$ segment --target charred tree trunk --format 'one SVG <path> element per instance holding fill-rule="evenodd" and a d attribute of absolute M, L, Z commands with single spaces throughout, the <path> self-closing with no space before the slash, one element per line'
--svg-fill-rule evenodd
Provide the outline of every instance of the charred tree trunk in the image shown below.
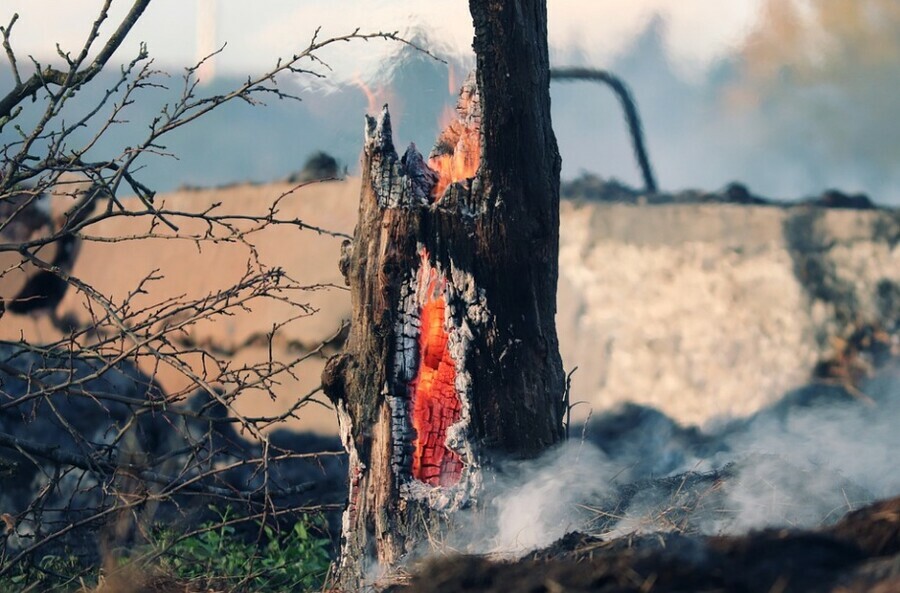
<path fill-rule="evenodd" d="M 412 145 L 401 158 L 395 151 L 387 106 L 377 118 L 367 117 L 359 220 L 352 243 L 346 241 L 341 266 L 351 290 L 353 313 L 351 332 L 344 352 L 330 360 L 323 375 L 324 388 L 338 409 L 344 443 L 350 454 L 350 496 L 345 516 L 340 580 L 348 587 L 375 565 L 392 568 L 425 540 L 425 532 L 442 525 L 452 512 L 476 501 L 483 469 L 495 456 L 533 456 L 562 438 L 564 378 L 555 326 L 559 223 L 559 155 L 551 126 L 545 0 L 471 1 L 478 69 L 461 90 L 456 120 L 447 126 L 427 162 Z"/>

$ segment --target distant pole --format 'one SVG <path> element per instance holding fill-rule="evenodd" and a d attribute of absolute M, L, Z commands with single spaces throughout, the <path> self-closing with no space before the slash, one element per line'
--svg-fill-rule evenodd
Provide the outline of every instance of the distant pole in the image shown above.
<path fill-rule="evenodd" d="M 216 51 L 216 0 L 197 0 L 196 37 L 196 49 L 195 64 L 199 62 Z M 215 77 L 215 68 L 216 62 L 214 58 L 205 61 L 196 73 L 201 84 L 209 84 Z"/>

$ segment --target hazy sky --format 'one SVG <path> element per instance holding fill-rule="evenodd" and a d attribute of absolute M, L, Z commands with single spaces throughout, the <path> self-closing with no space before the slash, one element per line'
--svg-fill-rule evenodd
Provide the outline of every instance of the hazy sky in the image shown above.
<path fill-rule="evenodd" d="M 400 30 L 408 35 L 417 30 L 425 31 L 439 52 L 462 54 L 469 51 L 472 33 L 467 1 L 403 0 L 268 0 L 259 3 L 234 0 L 154 0 L 120 55 L 121 60 L 135 53 L 138 40 L 146 41 L 158 64 L 173 67 L 189 65 L 202 50 L 204 38 L 217 45 L 227 42 L 226 50 L 217 60 L 217 72 L 242 73 L 255 72 L 305 46 L 315 26 L 322 25 L 324 34 L 339 35 L 359 26 L 363 31 Z M 689 76 L 703 71 L 704 67 L 739 43 L 756 21 L 760 0 L 549 0 L 549 36 L 554 55 L 575 56 L 600 67 L 628 47 L 630 41 L 656 16 L 666 21 L 664 42 L 681 74 Z M 5 24 L 14 12 L 21 14 L 13 36 L 13 47 L 22 55 L 32 54 L 40 60 L 58 60 L 53 48 L 58 42 L 64 50 L 76 52 L 102 2 L 98 0 L 2 0 L 0 18 Z M 345 45 L 328 56 L 337 78 L 344 79 L 373 72 L 377 63 L 395 47 L 372 43 Z M 114 15 L 102 32 L 109 34 L 116 16 L 124 15 L 131 3 L 127 0 L 113 0 Z M 213 35 L 205 23 L 216 23 Z"/>
<path fill-rule="evenodd" d="M 892 110 L 898 99 L 899 50 L 889 42 L 900 29 L 900 18 L 890 8 L 899 0 L 820 2 L 776 0 L 548 0 L 551 64 L 609 68 L 626 79 L 639 103 L 652 159 L 662 188 L 717 188 L 736 178 L 769 197 L 798 198 L 832 187 L 869 193 L 882 202 L 900 203 L 900 174 L 895 164 L 900 153 L 900 129 Z M 343 43 L 319 54 L 334 68 L 329 77 L 336 94 L 308 93 L 303 106 L 274 104 L 264 112 L 199 125 L 180 147 L 192 158 L 170 163 L 161 178 L 173 183 L 215 184 L 244 179 L 265 180 L 288 174 L 311 150 L 328 150 L 352 168 L 359 154 L 361 113 L 389 101 L 398 137 L 426 147 L 432 142 L 441 111 L 454 95 L 441 77 L 458 78 L 471 62 L 471 26 L 467 0 L 154 0 L 118 55 L 124 61 L 136 55 L 138 41 L 146 41 L 157 66 L 174 74 L 227 41 L 224 52 L 215 58 L 216 73 L 227 76 L 261 74 L 278 60 L 306 47 L 315 28 L 322 25 L 322 36 L 344 35 L 358 26 L 363 32 L 394 31 L 417 39 L 455 64 L 452 73 L 436 62 L 418 67 L 419 61 L 390 59 L 403 47 L 393 42 Z M 561 84 L 553 85 L 553 121 L 563 157 L 563 176 L 572 177 L 584 170 L 640 184 L 619 108 L 612 95 L 599 89 Z M 41 62 L 60 61 L 53 47 L 77 53 L 103 1 L 99 0 L 0 0 L 0 24 L 20 13 L 11 42 L 26 67 L 29 53 Z M 105 40 L 133 0 L 113 0 L 113 15 L 100 31 Z M 800 28 L 785 7 L 820 11 Z M 374 93 L 371 105 L 356 84 L 361 78 Z M 251 142 L 252 151 L 226 151 L 224 147 Z M 9 81 L 9 68 L 0 51 L 0 77 Z M 197 150 L 197 137 L 218 139 Z M 380 68 L 385 65 L 398 67 L 391 78 Z M 138 107 L 156 109 L 151 99 Z"/>

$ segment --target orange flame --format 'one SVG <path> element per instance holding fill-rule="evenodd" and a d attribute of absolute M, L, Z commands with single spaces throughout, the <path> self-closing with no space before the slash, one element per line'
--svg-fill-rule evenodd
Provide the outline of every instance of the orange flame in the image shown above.
<path fill-rule="evenodd" d="M 359 88 L 363 93 L 367 101 L 367 105 L 366 109 L 368 114 L 375 114 L 381 110 L 381 106 L 389 102 L 390 98 L 390 92 L 383 87 L 372 88 L 364 81 L 358 73 L 354 75 L 353 84 Z"/>
<path fill-rule="evenodd" d="M 436 270 L 430 267 L 427 254 L 423 249 L 422 259 L 428 273 L 423 275 L 429 297 L 420 310 L 419 363 L 416 377 L 411 381 L 409 388 L 412 393 L 412 424 L 416 433 L 411 471 L 414 478 L 433 486 L 449 486 L 459 482 L 462 470 L 462 462 L 458 454 L 446 447 L 447 429 L 461 419 L 461 407 L 455 384 L 456 374 L 456 365 L 447 346 L 449 335 L 444 326 L 445 300 L 440 293 L 444 282 L 438 279 Z"/>
<path fill-rule="evenodd" d="M 455 111 L 448 109 L 442 115 L 442 120 L 449 120 L 439 137 L 436 146 L 429 159 L 429 167 L 439 174 L 439 179 L 432 191 L 432 198 L 435 202 L 442 197 L 445 191 L 452 183 L 472 178 L 477 174 L 480 161 L 480 124 L 478 99 L 472 77 L 463 84 Z"/>
<path fill-rule="evenodd" d="M 453 94 L 457 92 L 458 86 L 456 71 L 454 66 L 452 63 L 448 65 L 448 93 Z"/>

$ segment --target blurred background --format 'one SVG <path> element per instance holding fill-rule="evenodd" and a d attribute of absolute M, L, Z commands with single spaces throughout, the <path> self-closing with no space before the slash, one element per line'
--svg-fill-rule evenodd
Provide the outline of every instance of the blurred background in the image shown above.
<path fill-rule="evenodd" d="M 47 130 L 32 146 L 20 139 L 35 129 L 48 100 L 43 92 L 0 130 L 3 174 L 16 166 L 28 184 L 0 193 L 0 338 L 0 435 L 51 442 L 53 451 L 81 450 L 104 465 L 58 475 L 69 481 L 54 489 L 33 477 L 71 461 L 14 461 L 29 472 L 3 478 L 0 510 L 18 509 L 29 530 L 45 529 L 31 503 L 41 496 L 46 508 L 101 509 L 115 479 L 108 451 L 146 454 L 148 468 L 166 462 L 175 476 L 202 475 L 250 500 L 271 478 L 257 469 L 283 453 L 272 483 L 288 505 L 343 505 L 346 481 L 335 413 L 319 389 L 323 366 L 345 341 L 351 303 L 338 266 L 342 242 L 352 235 L 358 214 L 364 115 L 390 103 L 395 144 L 400 152 L 411 141 L 426 155 L 452 111 L 460 85 L 473 66 L 469 3 L 426 0 L 269 0 L 263 2 L 154 0 L 106 69 L 50 119 L 60 131 L 101 105 L 95 118 L 53 147 Z M 568 474 L 551 460 L 544 468 L 563 477 L 540 504 L 529 498 L 513 514 L 549 537 L 542 510 L 614 484 L 731 467 L 736 484 L 722 507 L 739 511 L 699 527 L 715 534 L 771 525 L 818 525 L 841 516 L 835 510 L 900 493 L 895 454 L 900 445 L 900 185 L 900 1 L 883 0 L 549 0 L 550 66 L 606 69 L 628 84 L 636 101 L 660 192 L 646 192 L 619 101 L 607 85 L 552 80 L 552 121 L 562 156 L 557 326 L 564 365 L 571 374 L 572 436 L 595 441 L 607 460 Z M 323 47 L 309 73 L 278 77 L 278 88 L 301 102 L 254 94 L 267 105 L 234 100 L 174 131 L 138 157 L 128 170 L 156 193 L 153 205 L 179 224 L 168 228 L 122 183 L 115 201 L 64 159 L 34 172 L 35 155 L 51 149 L 64 157 L 88 145 L 85 161 L 126 163 L 162 110 L 178 110 L 189 66 L 197 97 L 222 96 L 307 47 L 319 26 L 318 40 L 360 32 L 393 31 L 434 55 L 395 41 L 360 40 Z M 103 1 L 2 0 L 0 25 L 20 14 L 11 39 L 23 77 L 80 49 Z M 122 101 L 121 67 L 137 56 L 144 41 L 157 70 L 115 115 L 111 103 Z M 647 501 L 630 509 L 621 529 L 669 520 Z M 105 42 L 133 2 L 115 0 L 96 46 Z M 14 73 L 0 53 L 0 89 L 14 88 Z M 9 546 L 32 545 L 21 524 Z M 67 530 L 73 518 L 61 512 L 50 527 Z M 84 475 L 100 476 L 86 495 L 79 486 Z M 31 401 L 57 404 L 51 415 Z M 323 463 L 305 456 L 331 450 Z M 78 216 L 94 217 L 73 231 Z M 176 494 L 191 484 L 174 481 Z"/>
<path fill-rule="evenodd" d="M 894 111 L 900 100 L 900 6 L 892 0 L 682 0 L 553 0 L 548 8 L 552 66 L 587 66 L 612 70 L 630 85 L 643 116 L 649 150 L 662 189 L 719 189 L 732 180 L 742 180 L 755 193 L 780 200 L 815 195 L 830 187 L 867 194 L 878 204 L 900 204 L 900 174 L 894 164 L 900 156 L 900 121 Z M 406 47 L 384 42 L 343 44 L 322 54 L 332 69 L 327 78 L 284 80 L 286 88 L 301 92 L 303 103 L 274 101 L 264 110 L 236 104 L 173 137 L 168 147 L 178 158 L 146 158 L 143 180 L 160 191 L 183 185 L 211 186 L 245 180 L 268 181 L 296 172 L 311 152 L 324 149 L 352 173 L 357 172 L 363 113 L 390 102 L 399 144 L 414 140 L 427 153 L 460 81 L 472 66 L 471 25 L 467 3 L 399 0 L 343 0 L 338 3 L 286 0 L 269 0 L 264 6 L 243 2 L 155 0 L 117 56 L 122 62 L 136 54 L 138 41 L 146 41 L 156 66 L 178 78 L 188 64 L 224 47 L 199 73 L 208 93 L 227 89 L 305 46 L 318 25 L 326 37 L 355 29 L 397 31 L 448 61 L 445 65 Z M 552 86 L 554 124 L 563 157 L 564 180 L 586 171 L 640 185 L 620 110 L 612 94 L 597 85 L 557 83 Z M 44 62 L 60 61 L 54 46 L 76 52 L 94 15 L 87 2 L 61 3 L 50 0 L 5 0 L 4 13 L 20 12 L 15 40 L 19 53 Z M 96 150 L 130 145 L 166 100 L 166 91 L 150 89 L 127 113 L 132 126 L 118 126 Z M 125 12 L 128 3 L 114 1 L 111 21 Z M 11 84 L 6 63 L 0 66 L 0 85 Z"/>
<path fill-rule="evenodd" d="M 607 69 L 629 84 L 640 113 L 660 194 L 646 193 L 620 105 L 608 87 L 576 81 L 551 82 L 553 122 L 563 158 L 558 328 L 565 367 L 578 369 L 573 392 L 589 404 L 575 409 L 576 420 L 628 401 L 650 406 L 683 423 L 701 426 L 756 412 L 814 378 L 856 385 L 871 365 L 867 348 L 900 349 L 900 219 L 895 211 L 870 207 L 900 205 L 900 120 L 893 111 L 900 102 L 900 6 L 892 0 L 681 0 L 555 0 L 548 5 L 551 66 Z M 390 104 L 396 146 L 413 141 L 426 155 L 449 115 L 461 82 L 473 66 L 471 21 L 466 2 L 348 0 L 336 3 L 272 0 L 262 10 L 244 2 L 154 0 L 116 55 L 121 64 L 133 58 L 145 41 L 158 72 L 88 150 L 87 158 L 107 159 L 142 141 L 150 122 L 183 93 L 185 69 L 211 55 L 195 73 L 198 97 L 226 93 L 306 47 L 319 26 L 319 40 L 354 31 L 396 31 L 441 60 L 402 43 L 380 40 L 344 42 L 322 49 L 311 74 L 280 76 L 279 88 L 302 102 L 261 95 L 264 106 L 234 100 L 166 136 L 165 146 L 142 153 L 132 168 L 140 181 L 160 193 L 157 203 L 198 212 L 213 205 L 230 214 L 264 216 L 278 197 L 282 216 L 339 233 L 331 236 L 279 225 L 254 235 L 254 249 L 268 268 L 280 268 L 311 289 L 303 295 L 310 312 L 280 327 L 276 357 L 286 362 L 304 358 L 300 373 L 234 405 L 245 413 L 281 413 L 317 386 L 324 360 L 343 339 L 312 355 L 349 317 L 349 299 L 336 265 L 343 236 L 352 234 L 356 219 L 364 115 Z M 254 251 L 228 242 L 196 248 L 189 242 L 145 240 L 120 244 L 89 238 L 80 249 L 72 272 L 115 302 L 135 298 L 152 302 L 185 292 L 196 299 L 239 282 Z M 60 62 L 59 50 L 77 52 L 101 3 L 6 0 L 0 21 L 19 11 L 12 43 L 19 57 L 29 54 L 40 64 Z M 230 365 L 267 360 L 266 331 L 292 316 L 285 304 L 266 301 L 239 315 L 194 324 L 184 343 L 223 350 Z M 51 316 L 10 314 L 0 321 L 0 339 L 46 343 L 63 337 Z M 98 104 L 120 75 L 115 64 L 77 94 L 58 119 L 71 119 Z M 171 394 L 194 389 L 194 379 L 181 370 L 140 361 L 141 368 Z M 53 313 L 89 327 L 94 313 L 84 293 L 70 289 Z M 14 300 L 32 271 L 13 255 L 0 282 L 1 297 Z M 337 429 L 328 406 L 306 406 L 297 425 L 326 433 Z M 143 220 L 120 218 L 96 226 L 104 237 L 137 237 L 147 230 Z M 756 197 L 786 204 L 812 198 L 839 209 L 771 208 Z M 131 3 L 114 2 L 101 39 L 119 23 Z M 346 179 L 292 191 L 298 181 L 334 176 Z M 74 132 L 72 144 L 90 143 L 96 124 Z M 35 121 L 41 109 L 30 107 L 16 120 L 24 129 Z M 130 294 L 143 279 L 154 276 L 149 296 Z M 0 145 L 14 141 L 18 132 L 8 124 L 0 133 Z M 4 61 L 0 84 L 12 84 L 12 73 Z M 205 371 L 202 355 L 191 353 L 191 366 Z"/>

